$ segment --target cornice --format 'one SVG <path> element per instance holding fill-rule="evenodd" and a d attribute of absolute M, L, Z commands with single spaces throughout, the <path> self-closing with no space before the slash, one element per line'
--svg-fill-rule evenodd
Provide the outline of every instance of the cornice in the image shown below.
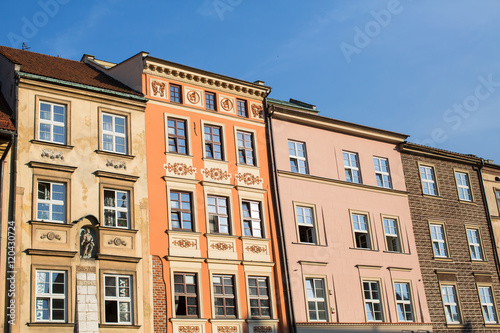
<path fill-rule="evenodd" d="M 51 170 L 67 172 L 72 173 L 77 169 L 77 167 L 64 165 L 55 164 L 51 164 L 42 162 L 30 161 L 27 165 L 32 168 L 37 168 Z"/>
<path fill-rule="evenodd" d="M 405 142 L 398 145 L 399 149 L 401 153 L 413 154 L 431 158 L 446 160 L 454 162 L 463 163 L 473 165 L 481 165 L 481 160 L 479 157 L 457 153 L 453 152 L 420 145 L 406 142 Z"/>
<path fill-rule="evenodd" d="M 121 174 L 115 173 L 99 170 L 98 170 L 94 172 L 95 176 L 99 177 L 116 179 L 119 180 L 123 180 L 132 182 L 136 182 L 140 177 L 138 176 Z"/>

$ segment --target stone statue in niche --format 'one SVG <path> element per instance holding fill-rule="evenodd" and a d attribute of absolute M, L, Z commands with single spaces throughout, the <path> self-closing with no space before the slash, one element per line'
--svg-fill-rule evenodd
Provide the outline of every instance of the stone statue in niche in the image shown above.
<path fill-rule="evenodd" d="M 95 245 L 94 241 L 95 237 L 95 231 L 89 227 L 85 227 L 80 230 L 80 240 L 81 238 L 80 247 L 80 256 L 85 259 L 93 258 L 95 255 Z"/>

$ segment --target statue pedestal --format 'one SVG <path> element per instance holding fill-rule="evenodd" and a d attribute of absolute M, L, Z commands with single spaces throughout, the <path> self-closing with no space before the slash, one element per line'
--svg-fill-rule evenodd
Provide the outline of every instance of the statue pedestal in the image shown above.
<path fill-rule="evenodd" d="M 97 287 L 97 279 L 95 263 L 95 259 L 80 259 L 80 265 L 76 267 L 77 275 L 76 281 L 77 287 L 77 309 L 76 316 L 78 332 L 90 332 L 97 333 L 99 332 L 98 321 Z"/>

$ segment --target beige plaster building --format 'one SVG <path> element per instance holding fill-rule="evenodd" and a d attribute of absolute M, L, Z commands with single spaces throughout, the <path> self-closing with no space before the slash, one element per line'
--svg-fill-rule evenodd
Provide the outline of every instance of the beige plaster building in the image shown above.
<path fill-rule="evenodd" d="M 482 164 L 481 173 L 483 184 L 484 194 L 486 201 L 493 232 L 492 236 L 496 247 L 494 250 L 497 262 L 499 260 L 498 255 L 498 250 L 500 246 L 500 165 L 494 164 L 489 161 L 486 161 Z"/>
<path fill-rule="evenodd" d="M 2 248 L 1 266 L 2 296 L 0 328 L 16 332 L 115 332 L 119 331 L 152 332 L 152 321 L 148 218 L 145 136 L 145 112 L 146 99 L 139 93 L 83 63 L 0 46 L 0 72 L 1 92 L 13 113 L 18 135 L 5 160 L 14 159 L 13 168 L 5 162 L 2 183 L 3 194 L 12 189 L 13 196 L 4 195 L 2 199 Z"/>

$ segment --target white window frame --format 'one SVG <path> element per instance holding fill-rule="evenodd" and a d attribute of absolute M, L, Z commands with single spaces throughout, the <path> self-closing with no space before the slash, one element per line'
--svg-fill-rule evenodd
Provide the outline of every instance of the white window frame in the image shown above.
<path fill-rule="evenodd" d="M 486 324 L 497 324 L 498 322 L 496 309 L 495 302 L 493 295 L 492 286 L 478 286 L 478 291 L 481 304 L 482 311 L 484 320 Z"/>
<path fill-rule="evenodd" d="M 131 275 L 109 274 L 104 274 L 103 278 L 104 284 L 104 299 L 103 303 L 104 309 L 104 316 L 103 320 L 106 324 L 121 325 L 133 325 L 133 279 Z M 117 322 L 110 322 L 106 321 L 106 301 L 116 302 L 117 308 Z M 129 321 L 121 321 L 120 314 L 121 311 L 120 306 L 121 303 L 129 303 Z M 121 296 L 119 283 L 120 279 L 128 279 L 128 289 L 129 291 L 128 296 Z M 114 287 L 106 285 L 106 278 L 113 278 L 115 281 L 115 296 L 110 296 L 106 294 L 108 288 Z"/>
<path fill-rule="evenodd" d="M 35 300 L 35 322 L 66 322 L 68 317 L 67 290 L 67 271 L 38 269 L 34 271 L 36 275 Z M 37 316 L 37 303 L 38 299 L 49 299 L 49 320 L 39 319 Z M 53 309 L 52 306 L 53 300 L 61 300 L 61 298 L 64 302 L 64 319 L 58 320 L 52 319 L 53 313 L 52 314 Z M 53 274 L 64 274 L 64 294 L 53 293 Z M 38 283 L 46 283 L 39 280 L 38 273 L 49 273 L 49 281 L 47 281 L 49 285 L 49 292 L 38 292 Z"/>
<path fill-rule="evenodd" d="M 290 162 L 290 167 L 292 172 L 303 174 L 308 174 L 308 168 L 306 148 L 306 142 L 300 142 L 292 140 L 288 140 L 288 147 Z M 302 145 L 303 156 L 299 156 L 298 152 L 299 145 Z M 297 170 L 295 172 L 292 168 L 292 162 L 295 162 Z M 301 161 L 304 164 L 301 168 Z M 289 146 L 293 145 L 293 147 Z"/>
<path fill-rule="evenodd" d="M 67 219 L 67 206 L 66 208 L 67 202 L 67 194 L 66 183 L 62 183 L 40 180 L 38 180 L 36 190 L 36 219 L 42 221 L 58 223 L 66 223 Z M 38 188 L 40 183 L 50 184 L 50 199 L 40 199 L 39 197 Z M 43 219 L 39 218 L 39 204 L 45 204 L 49 206 L 49 219 Z M 64 215 L 63 220 L 57 220 L 53 219 L 53 206 L 62 206 Z M 54 185 L 61 186 L 63 187 L 63 200 L 59 200 L 53 199 L 54 191 L 53 189 Z"/>
<path fill-rule="evenodd" d="M 238 164 L 253 166 L 257 166 L 257 154 L 255 142 L 255 133 L 238 129 L 236 131 L 236 136 L 237 158 Z M 252 163 L 249 163 L 249 159 L 247 154 L 250 150 L 252 154 Z M 243 152 L 244 161 L 240 161 L 240 152 Z M 244 143 L 250 141 L 252 147 L 247 147 Z M 242 139 L 243 145 L 239 145 L 241 140 L 237 137 L 242 134 Z M 250 140 L 246 140 L 246 135 L 250 136 Z"/>
<path fill-rule="evenodd" d="M 384 216 L 382 217 L 384 228 L 384 232 L 386 240 L 386 245 L 387 251 L 401 253 L 402 249 L 399 230 L 399 222 L 397 218 L 396 218 Z M 389 247 L 389 240 L 391 239 L 395 239 L 397 243 L 397 249 L 395 250 L 390 250 Z M 389 225 L 391 224 L 386 225 L 386 220 L 389 221 L 393 221 L 395 225 Z"/>
<path fill-rule="evenodd" d="M 57 144 L 66 145 L 67 139 L 67 105 L 56 103 L 39 100 L 38 127 L 38 137 L 40 141 L 56 143 Z M 54 111 L 55 106 L 64 108 L 64 112 L 63 116 L 64 120 L 62 122 L 54 120 L 55 116 Z M 62 134 L 63 138 L 62 142 L 54 140 L 54 127 L 63 127 L 63 132 Z M 50 133 L 49 131 L 50 139 L 48 140 L 42 138 L 41 131 L 41 125 L 46 125 L 50 126 Z M 50 105 L 50 111 L 43 111 L 46 112 L 50 112 L 50 119 L 43 119 L 41 115 L 42 111 L 42 104 Z"/>
<path fill-rule="evenodd" d="M 324 322 L 328 321 L 327 296 L 327 292 L 325 280 L 324 278 L 306 277 L 304 283 L 305 281 L 306 306 L 309 321 L 314 322 Z M 320 288 L 316 288 L 316 282 L 320 282 L 322 287 L 323 293 L 323 297 L 318 297 L 317 292 Z M 324 312 L 325 319 L 318 319 L 320 312 Z M 314 303 L 314 310 L 310 309 L 309 305 L 310 301 Z M 316 318 L 314 319 L 311 318 L 311 310 L 315 313 Z M 323 310 L 319 309 L 319 304 L 323 304 Z M 308 288 L 308 281 L 311 281 L 310 284 L 312 288 Z M 313 296 L 311 297 L 308 291 L 311 290 Z"/>
<path fill-rule="evenodd" d="M 377 186 L 385 188 L 392 188 L 392 181 L 391 177 L 390 172 L 389 162 L 387 158 L 375 157 L 373 157 L 374 163 L 375 173 L 377 182 Z M 383 170 L 382 161 L 385 161 L 387 170 L 385 171 Z M 380 180 L 380 185 L 379 182 L 379 178 Z M 384 177 L 385 175 L 386 179 Z"/>
<path fill-rule="evenodd" d="M 363 296 L 365 308 L 367 322 L 380 322 L 384 321 L 384 316 L 383 305 L 381 299 L 381 289 L 379 281 L 371 280 L 362 280 L 363 291 Z M 378 305 L 380 314 L 380 319 L 376 319 L 375 312 L 376 314 L 375 306 Z M 373 288 L 374 283 L 377 287 L 378 298 L 373 298 L 373 293 L 375 292 Z M 365 288 L 365 284 L 369 284 L 369 289 L 367 290 Z M 370 298 L 366 298 L 366 293 L 368 292 L 370 294 Z"/>
<path fill-rule="evenodd" d="M 369 219 L 368 214 L 356 212 L 352 212 L 351 214 L 352 228 L 353 228 L 354 244 L 355 248 L 362 249 L 372 249 L 372 244 L 370 232 L 370 223 Z M 362 234 L 366 235 L 367 239 L 367 247 L 361 247 L 357 245 L 357 234 Z M 365 220 L 364 223 L 360 221 L 359 217 L 363 216 Z M 363 224 L 366 225 L 366 230 L 360 229 L 360 228 Z M 355 222 L 355 218 L 356 216 L 356 220 Z"/>
<path fill-rule="evenodd" d="M 209 223 L 209 232 L 214 233 L 226 235 L 232 235 L 232 229 L 230 215 L 230 205 L 229 207 L 230 198 L 225 196 L 215 195 L 207 195 L 207 210 L 209 218 L 208 225 Z M 227 217 L 227 225 L 225 225 L 227 228 L 227 232 L 221 232 L 221 225 L 220 221 L 219 216 Z M 217 217 L 216 226 L 216 230 L 210 232 L 210 219 L 211 215 Z M 215 199 L 215 204 L 216 212 L 210 212 L 209 207 L 214 205 L 209 205 L 209 201 L 210 197 Z M 223 201 L 221 200 L 225 200 L 226 213 L 221 213 L 220 211 L 224 206 L 219 204 L 219 201 Z"/>
<path fill-rule="evenodd" d="M 242 200 L 242 206 L 243 228 L 243 236 L 262 238 L 264 238 L 264 230 L 262 220 L 261 206 L 262 208 L 261 202 L 252 200 Z M 249 216 L 244 216 L 244 208 L 243 208 L 245 204 L 248 204 L 249 210 Z M 250 236 L 245 233 L 247 228 L 245 228 L 245 223 L 248 223 L 250 231 Z M 254 208 L 258 208 L 255 210 Z"/>
<path fill-rule="evenodd" d="M 116 189 L 105 187 L 103 189 L 103 226 L 108 227 L 120 228 L 125 229 L 130 229 L 131 223 L 130 209 L 131 201 L 130 191 Z M 114 192 L 114 206 L 107 206 L 104 193 L 107 191 Z M 117 207 L 118 203 L 118 193 L 125 193 L 127 197 L 127 207 Z M 118 213 L 127 213 L 127 226 L 118 226 Z M 106 219 L 106 210 L 114 212 L 114 221 L 113 225 L 108 225 Z"/>
<path fill-rule="evenodd" d="M 343 161 L 346 175 L 346 181 L 354 183 L 362 184 L 362 176 L 360 170 L 359 163 L 360 165 L 358 153 L 343 151 Z M 358 165 L 354 166 L 352 164 L 352 157 L 354 157 L 355 163 Z M 355 172 L 357 175 L 358 181 L 354 181 L 354 176 Z M 346 162 L 346 155 L 347 157 L 347 165 Z M 347 179 L 350 178 L 351 180 Z"/>
<path fill-rule="evenodd" d="M 308 244 L 317 244 L 317 242 L 315 220 L 314 208 L 310 206 L 306 206 L 300 205 L 299 204 L 295 206 L 295 213 L 297 221 L 298 241 L 299 243 Z M 312 240 L 311 242 L 307 242 L 301 241 L 300 236 L 300 227 L 306 227 L 311 229 L 312 236 Z M 305 210 L 309 210 L 310 211 L 310 215 L 311 223 L 307 223 L 306 220 L 307 215 L 305 214 Z M 302 209 L 304 213 L 303 215 L 299 215 L 299 209 Z M 298 217 L 302 217 L 302 222 L 300 222 L 300 218 Z"/>
<path fill-rule="evenodd" d="M 483 261 L 484 259 L 484 254 L 483 254 L 481 241 L 480 232 L 478 228 L 471 228 L 467 227 L 466 230 L 467 238 L 470 252 L 471 260 L 476 261 Z M 473 233 L 475 233 L 475 238 L 477 239 L 471 239 Z"/>
<path fill-rule="evenodd" d="M 448 258 L 449 256 L 447 244 L 447 239 L 444 225 L 440 223 L 430 223 L 429 226 L 434 257 L 439 258 Z M 437 234 L 437 228 L 440 228 L 440 234 L 442 234 L 442 239 L 436 238 L 432 235 Z M 439 251 L 437 254 L 435 244 L 437 244 L 437 248 Z M 436 230 L 436 232 L 433 232 L 433 226 Z M 445 253 L 443 255 L 442 251 L 443 249 Z"/>
<path fill-rule="evenodd" d="M 425 195 L 438 196 L 438 191 L 435 170 L 433 166 L 423 165 L 419 165 L 419 171 L 421 179 L 422 185 L 422 190 Z"/>
<path fill-rule="evenodd" d="M 102 150 L 119 154 L 124 154 L 124 155 L 128 154 L 128 140 L 127 133 L 128 129 L 127 118 L 126 116 L 117 115 L 110 113 L 102 112 L 101 116 L 102 128 Z M 116 132 L 116 119 L 123 119 L 124 127 L 124 133 Z M 112 118 L 111 127 L 112 125 L 112 130 L 106 130 L 104 124 L 104 119 L 105 115 Z M 117 138 L 122 138 L 124 141 L 124 152 L 117 151 L 117 144 L 116 142 Z M 105 145 L 104 136 L 110 136 L 112 141 L 112 149 L 106 149 Z"/>
<path fill-rule="evenodd" d="M 452 284 L 449 285 L 445 284 L 440 285 L 441 290 L 442 300 L 445 312 L 446 322 L 449 324 L 459 324 L 462 322 L 461 317 L 460 308 L 456 286 Z M 457 317 L 459 319 L 454 321 L 453 317 Z M 444 300 L 446 296 L 447 300 Z M 454 299 L 450 299 L 451 296 Z"/>
<path fill-rule="evenodd" d="M 471 202 L 472 200 L 472 193 L 470 185 L 470 179 L 468 173 L 457 171 L 455 171 L 455 177 L 457 185 L 459 200 L 464 201 Z"/>
<path fill-rule="evenodd" d="M 411 284 L 408 282 L 395 282 L 394 287 L 396 307 L 398 315 L 398 322 L 414 322 L 414 313 L 412 301 Z M 406 286 L 406 290 L 403 290 L 402 286 Z M 408 314 L 410 315 L 411 319 L 407 319 Z M 400 294 L 398 300 L 398 290 Z M 409 305 L 409 311 L 407 310 Z M 401 317 L 402 314 L 403 320 Z"/>

